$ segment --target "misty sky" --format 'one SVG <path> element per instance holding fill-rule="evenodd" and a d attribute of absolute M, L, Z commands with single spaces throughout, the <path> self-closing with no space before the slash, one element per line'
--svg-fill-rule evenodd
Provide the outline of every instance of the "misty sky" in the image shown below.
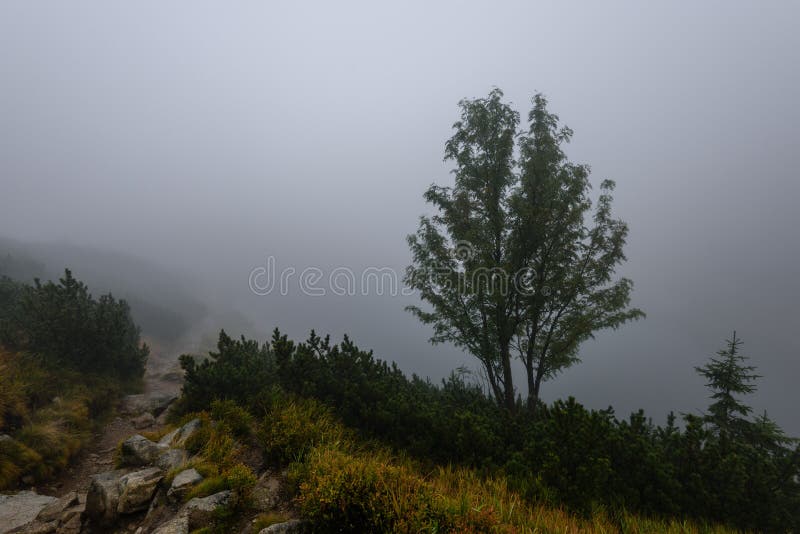
<path fill-rule="evenodd" d="M 414 298 L 282 295 L 255 296 L 248 289 L 248 273 L 273 255 L 279 268 L 391 267 L 401 271 L 411 259 L 404 240 L 427 210 L 421 195 L 430 183 L 449 184 L 453 179 L 441 157 L 462 97 L 481 97 L 497 85 L 524 116 L 536 90 L 549 97 L 551 110 L 576 132 L 567 152 L 574 161 L 591 164 L 594 184 L 607 177 L 617 181 L 615 212 L 629 223 L 628 262 L 619 272 L 635 280 L 634 304 L 646 310 L 648 319 L 599 336 L 581 350 L 585 362 L 542 388 L 547 400 L 571 394 L 592 407 L 615 406 L 622 415 L 640 406 L 660 421 L 667 410 L 695 412 L 708 404 L 702 380 L 693 372 L 736 329 L 763 377 L 754 404 L 796 435 L 800 346 L 799 217 L 800 187 L 796 161 L 800 140 L 800 4 L 791 2 L 577 3 L 398 3 L 392 8 L 378 3 L 174 2 L 5 2 L 0 3 L 0 235 L 18 239 L 58 241 L 114 249 L 152 260 L 197 282 L 199 297 L 215 306 L 238 310 L 265 333 L 276 325 L 298 338 L 312 328 L 338 336 L 345 332 L 383 358 L 396 360 L 404 370 L 438 378 L 470 359 L 451 347 L 428 345 L 429 330 L 402 309 Z"/>

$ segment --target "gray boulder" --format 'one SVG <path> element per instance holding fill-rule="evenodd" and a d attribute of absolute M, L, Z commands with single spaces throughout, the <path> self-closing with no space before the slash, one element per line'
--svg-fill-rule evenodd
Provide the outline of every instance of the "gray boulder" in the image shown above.
<path fill-rule="evenodd" d="M 188 458 L 188 455 L 186 451 L 182 449 L 168 449 L 157 458 L 155 465 L 166 472 L 183 466 L 186 462 Z"/>
<path fill-rule="evenodd" d="M 125 470 L 116 470 L 93 475 L 90 480 L 90 484 L 87 495 L 86 506 L 86 515 L 90 518 L 102 524 L 107 524 L 113 521 L 118 516 L 119 492 L 119 479 L 125 474 Z"/>
<path fill-rule="evenodd" d="M 15 494 L 7 495 L 0 495 L 0 533 L 6 533 L 28 524 L 32 522 L 43 509 L 57 500 L 55 497 L 40 495 L 30 491 L 23 491 Z"/>
<path fill-rule="evenodd" d="M 187 441 L 201 426 L 201 420 L 196 418 L 190 421 L 162 437 L 159 441 L 159 445 L 175 447 L 184 447 Z"/>
<path fill-rule="evenodd" d="M 207 524 L 214 518 L 215 511 L 228 505 L 231 499 L 231 492 L 227 490 L 202 498 L 194 498 L 189 501 L 184 508 L 184 512 L 187 516 L 190 529 L 198 528 Z"/>
<path fill-rule="evenodd" d="M 172 442 L 179 433 L 181 428 L 180 427 L 171 431 L 160 438 L 158 442 L 159 445 L 163 445 L 168 447 L 172 445 Z"/>
<path fill-rule="evenodd" d="M 137 466 L 153 464 L 158 458 L 163 453 L 168 449 L 168 446 L 155 443 L 138 434 L 135 434 L 123 442 L 121 448 L 121 456 L 120 460 L 123 465 Z"/>
<path fill-rule="evenodd" d="M 163 473 L 158 467 L 153 467 L 123 475 L 118 482 L 119 493 L 117 511 L 121 514 L 131 513 L 147 509 L 154 494 L 158 484 L 163 478 Z"/>
<path fill-rule="evenodd" d="M 191 468 L 183 471 L 176 475 L 167 493 L 167 497 L 174 502 L 181 500 L 186 493 L 191 489 L 191 487 L 203 480 L 203 478 L 195 469 Z"/>

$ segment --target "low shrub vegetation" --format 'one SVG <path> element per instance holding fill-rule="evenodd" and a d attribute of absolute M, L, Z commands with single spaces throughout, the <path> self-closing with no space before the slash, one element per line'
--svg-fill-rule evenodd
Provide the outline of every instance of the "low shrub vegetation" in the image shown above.
<path fill-rule="evenodd" d="M 217 351 L 199 365 L 190 355 L 181 357 L 186 374 L 182 409 L 208 409 L 216 400 L 216 412 L 237 420 L 248 419 L 234 404 L 257 417 L 255 434 L 269 460 L 277 464 L 293 463 L 293 479 L 302 513 L 321 525 L 360 523 L 365 531 L 393 530 L 482 531 L 509 528 L 513 531 L 558 528 L 562 531 L 713 531 L 718 524 L 746 530 L 786 531 L 800 525 L 797 445 L 766 418 L 736 422 L 739 434 L 721 433 L 718 424 L 706 417 L 684 416 L 681 426 L 673 415 L 665 426 L 654 425 L 641 411 L 620 420 L 612 410 L 588 410 L 571 398 L 538 407 L 535 414 L 521 408 L 511 415 L 460 371 L 438 385 L 414 376 L 407 378 L 397 367 L 378 360 L 346 338 L 339 346 L 312 333 L 307 342 L 296 344 L 276 331 L 270 343 L 262 345 L 246 339 L 235 340 L 221 332 Z M 245 375 L 243 388 L 236 382 Z"/>

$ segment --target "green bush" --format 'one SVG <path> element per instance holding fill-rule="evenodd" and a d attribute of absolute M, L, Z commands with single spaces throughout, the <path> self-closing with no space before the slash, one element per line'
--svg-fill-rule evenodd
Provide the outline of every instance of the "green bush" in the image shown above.
<path fill-rule="evenodd" d="M 246 406 L 265 386 L 273 382 L 271 375 L 272 367 L 268 350 L 254 341 L 232 339 L 222 331 L 219 336 L 217 352 L 211 352 L 208 358 L 198 363 L 191 355 L 185 354 L 180 357 L 180 363 L 185 372 L 184 383 L 178 409 L 183 412 L 200 411 L 208 408 L 214 400 L 231 400 Z"/>
<path fill-rule="evenodd" d="M 84 284 L 74 278 L 69 270 L 65 270 L 65 276 L 56 283 L 51 282 L 41 283 L 37 278 L 33 286 L 20 284 L 13 290 L 1 290 L 0 317 L 0 344 L 17 351 L 26 351 L 37 355 L 50 365 L 63 366 L 85 372 L 108 375 L 124 380 L 131 380 L 142 376 L 149 351 L 148 347 L 140 342 L 140 331 L 132 320 L 128 304 L 123 300 L 117 300 L 110 293 L 94 299 Z M 1 286 L 8 286 L 10 282 L 6 281 Z"/>

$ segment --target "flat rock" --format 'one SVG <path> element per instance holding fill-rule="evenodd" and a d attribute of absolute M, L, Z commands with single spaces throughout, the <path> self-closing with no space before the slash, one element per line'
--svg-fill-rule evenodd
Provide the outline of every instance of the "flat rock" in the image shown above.
<path fill-rule="evenodd" d="M 165 452 L 168 448 L 167 446 L 153 442 L 141 435 L 136 434 L 122 442 L 121 449 L 121 456 L 120 460 L 123 465 L 137 466 L 153 464 L 161 454 Z"/>
<path fill-rule="evenodd" d="M 147 509 L 154 494 L 158 484 L 163 478 L 163 472 L 157 466 L 145 469 L 121 476 L 118 483 L 119 495 L 117 510 L 119 514 L 127 514 Z"/>
<path fill-rule="evenodd" d="M 55 497 L 37 494 L 31 491 L 23 491 L 15 494 L 7 495 L 0 495 L 0 533 L 6 533 L 32 522 L 43 509 L 57 500 Z"/>
<path fill-rule="evenodd" d="M 203 498 L 194 498 L 189 501 L 183 509 L 187 515 L 190 529 L 198 528 L 209 523 L 214 517 L 214 512 L 219 509 L 225 506 L 230 502 L 231 494 L 230 490 L 226 490 Z"/>
<path fill-rule="evenodd" d="M 203 477 L 195 469 L 191 468 L 178 473 L 173 480 L 170 488 L 167 493 L 168 498 L 174 501 L 179 501 L 189 490 L 193 486 L 203 480 Z"/>

